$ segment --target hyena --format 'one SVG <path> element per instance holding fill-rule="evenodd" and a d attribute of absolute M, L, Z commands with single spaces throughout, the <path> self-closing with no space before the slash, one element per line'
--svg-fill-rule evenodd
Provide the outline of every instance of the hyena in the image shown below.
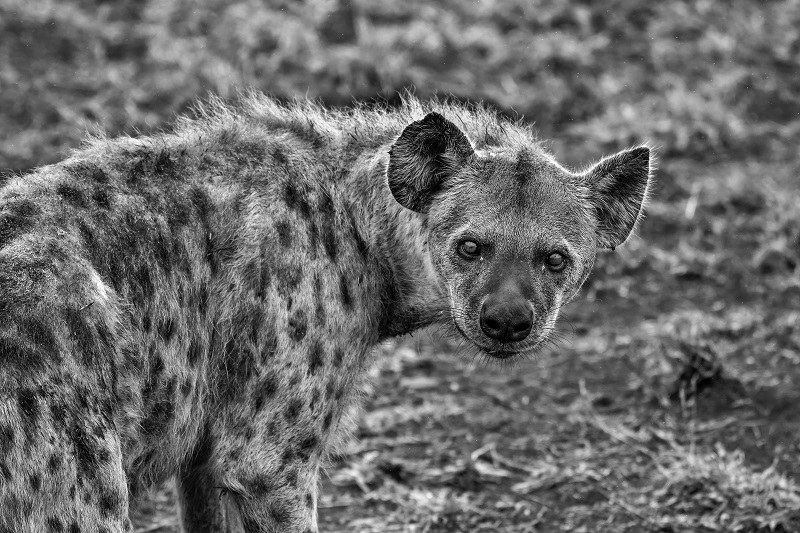
<path fill-rule="evenodd" d="M 432 324 L 450 327 L 487 356 L 505 360 L 534 352 L 548 339 L 561 307 L 573 298 L 589 274 L 598 248 L 612 248 L 625 242 L 641 215 L 651 175 L 651 154 L 646 145 L 625 150 L 579 172 L 567 170 L 542 148 L 529 129 L 483 108 L 407 98 L 401 109 L 327 110 L 313 103 L 282 104 L 252 93 L 233 105 L 214 100 L 200 106 L 196 118 L 179 118 L 171 131 L 143 138 L 95 139 L 63 162 L 12 178 L 0 191 L 0 532 L 129 532 L 128 504 L 147 487 L 175 477 L 183 531 L 315 532 L 318 466 L 341 431 L 343 415 L 358 402 L 376 342 Z"/>

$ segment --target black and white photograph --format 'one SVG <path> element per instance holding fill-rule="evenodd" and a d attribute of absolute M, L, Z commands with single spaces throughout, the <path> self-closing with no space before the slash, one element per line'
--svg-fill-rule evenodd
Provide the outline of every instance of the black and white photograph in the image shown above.
<path fill-rule="evenodd" d="M 0 0 L 0 533 L 800 533 L 800 2 L 793 0 L 603 0 Z"/>

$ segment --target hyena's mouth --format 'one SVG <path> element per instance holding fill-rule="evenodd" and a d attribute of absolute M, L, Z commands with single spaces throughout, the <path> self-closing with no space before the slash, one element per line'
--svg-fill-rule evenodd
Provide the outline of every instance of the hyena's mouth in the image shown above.
<path fill-rule="evenodd" d="M 529 355 L 535 353 L 542 345 L 546 343 L 548 336 L 548 331 L 537 333 L 532 332 L 530 336 L 523 341 L 517 342 L 509 342 L 503 343 L 487 338 L 483 335 L 477 336 L 467 332 L 468 329 L 454 315 L 452 322 L 456 329 L 463 338 L 482 353 L 498 360 L 505 360 L 517 356 Z"/>
<path fill-rule="evenodd" d="M 474 343 L 482 352 L 496 359 L 502 360 L 517 356 L 521 356 L 534 354 L 548 339 L 544 336 L 525 342 L 502 344 L 498 343 L 498 346 L 483 346 L 477 343 Z"/>
<path fill-rule="evenodd" d="M 528 356 L 536 353 L 551 341 L 551 334 L 556 330 L 555 325 L 558 315 L 558 311 L 549 315 L 543 323 L 534 324 L 528 336 L 524 339 L 519 341 L 501 342 L 488 337 L 482 332 L 477 320 L 470 320 L 464 313 L 451 308 L 451 317 L 453 325 L 460 335 L 472 346 L 493 359 L 504 360 L 519 356 Z"/>

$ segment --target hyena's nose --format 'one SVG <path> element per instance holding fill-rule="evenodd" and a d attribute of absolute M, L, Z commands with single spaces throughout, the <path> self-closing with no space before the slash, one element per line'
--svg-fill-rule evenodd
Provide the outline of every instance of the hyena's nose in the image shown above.
<path fill-rule="evenodd" d="M 520 297 L 511 299 L 495 297 L 497 295 L 490 295 L 482 306 L 480 316 L 480 325 L 483 332 L 489 337 L 504 343 L 523 340 L 528 336 L 531 330 L 533 321 L 533 313 L 532 309 L 526 300 Z"/>

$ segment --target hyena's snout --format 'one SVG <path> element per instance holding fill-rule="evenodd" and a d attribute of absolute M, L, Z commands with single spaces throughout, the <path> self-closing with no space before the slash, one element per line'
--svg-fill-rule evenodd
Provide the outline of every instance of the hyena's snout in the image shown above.
<path fill-rule="evenodd" d="M 502 343 L 516 342 L 524 340 L 531 331 L 534 319 L 534 313 L 532 307 L 526 298 L 517 291 L 513 290 L 501 290 L 490 294 L 482 304 L 480 312 L 480 327 L 485 335 Z"/>

